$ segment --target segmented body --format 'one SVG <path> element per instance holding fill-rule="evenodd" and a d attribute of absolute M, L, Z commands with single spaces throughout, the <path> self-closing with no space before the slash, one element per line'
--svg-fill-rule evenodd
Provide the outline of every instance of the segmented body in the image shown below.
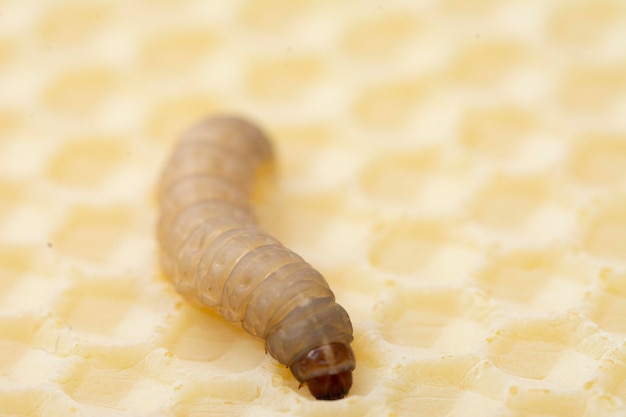
<path fill-rule="evenodd" d="M 335 302 L 334 296 L 323 276 L 301 258 L 255 224 L 248 198 L 258 172 L 272 161 L 272 149 L 264 134 L 249 122 L 233 117 L 215 117 L 203 121 L 188 131 L 177 146 L 166 165 L 160 184 L 160 215 L 158 229 L 162 268 L 180 293 L 203 304 L 233 323 L 240 323 L 245 330 L 265 341 L 267 352 L 281 363 L 288 365 L 297 379 L 308 386 L 315 397 L 321 399 L 341 399 L 350 389 L 355 361 L 350 345 L 353 338 L 351 322 L 345 310 Z"/>

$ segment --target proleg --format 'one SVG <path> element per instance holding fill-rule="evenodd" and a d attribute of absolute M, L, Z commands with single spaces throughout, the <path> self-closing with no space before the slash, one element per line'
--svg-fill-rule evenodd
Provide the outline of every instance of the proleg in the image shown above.
<path fill-rule="evenodd" d="M 272 148 L 265 134 L 253 124 L 240 118 L 223 116 L 205 119 L 187 131 L 175 148 L 164 169 L 160 183 L 158 236 L 162 269 L 182 295 L 208 307 L 230 322 L 239 323 L 249 333 L 264 340 L 267 352 L 279 362 L 288 366 L 298 381 L 307 385 L 315 398 L 327 400 L 340 399 L 347 395 L 352 385 L 352 372 L 355 367 L 355 357 L 350 345 L 353 339 L 351 322 L 345 309 L 338 304 L 324 277 L 300 257 L 255 224 L 249 197 L 257 176 L 273 163 Z"/>

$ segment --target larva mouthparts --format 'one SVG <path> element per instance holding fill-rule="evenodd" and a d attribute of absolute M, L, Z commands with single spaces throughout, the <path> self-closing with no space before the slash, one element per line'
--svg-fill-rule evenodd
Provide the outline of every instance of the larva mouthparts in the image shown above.
<path fill-rule="evenodd" d="M 180 293 L 189 299 L 200 302 L 233 323 L 240 323 L 247 332 L 264 340 L 267 352 L 282 364 L 288 365 L 297 380 L 308 385 L 310 392 L 318 399 L 331 400 L 343 398 L 351 389 L 355 358 L 350 345 L 353 339 L 351 322 L 346 311 L 339 305 L 323 276 L 310 265 L 256 225 L 248 199 L 256 176 L 262 167 L 272 162 L 272 148 L 264 133 L 252 124 L 238 117 L 220 116 L 205 119 L 185 133 L 166 164 L 160 183 L 160 210 L 158 233 L 162 268 Z"/>

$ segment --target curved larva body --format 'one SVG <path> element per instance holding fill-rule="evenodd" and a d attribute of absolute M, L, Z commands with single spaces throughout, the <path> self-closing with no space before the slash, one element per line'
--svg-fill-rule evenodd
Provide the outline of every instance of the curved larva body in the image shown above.
<path fill-rule="evenodd" d="M 309 385 L 311 392 L 319 399 L 341 399 L 348 391 L 352 382 L 351 373 L 355 366 L 354 356 L 349 345 L 353 338 L 350 320 L 345 310 L 334 301 L 334 296 L 323 277 L 300 257 L 255 225 L 248 199 L 257 171 L 271 162 L 272 154 L 270 145 L 262 132 L 249 123 L 237 118 L 220 117 L 205 120 L 187 132 L 173 153 L 164 170 L 160 186 L 160 200 L 161 210 L 158 228 L 162 267 L 180 293 L 207 306 L 231 322 L 240 323 L 246 331 L 264 340 L 269 354 L 280 362 L 289 366 L 298 380 Z"/>

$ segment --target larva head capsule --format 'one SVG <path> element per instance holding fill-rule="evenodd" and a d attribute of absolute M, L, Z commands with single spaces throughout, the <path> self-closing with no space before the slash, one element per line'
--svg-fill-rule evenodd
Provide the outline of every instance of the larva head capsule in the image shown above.
<path fill-rule="evenodd" d="M 316 399 L 325 400 L 330 400 L 341 399 L 347 395 L 352 385 L 352 371 L 355 367 L 355 358 L 352 349 L 348 344 L 342 343 L 329 343 L 312 349 L 307 353 L 296 361 L 290 367 L 292 372 L 297 379 L 301 382 L 307 384 L 311 393 Z"/>

